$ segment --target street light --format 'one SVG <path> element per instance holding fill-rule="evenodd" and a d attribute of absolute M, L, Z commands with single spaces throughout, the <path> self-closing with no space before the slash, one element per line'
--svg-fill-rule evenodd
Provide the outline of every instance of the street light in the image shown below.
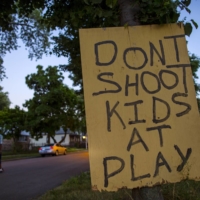
<path fill-rule="evenodd" d="M 84 135 L 82 138 L 85 139 L 85 145 L 86 149 L 88 149 L 87 144 L 87 136 Z"/>

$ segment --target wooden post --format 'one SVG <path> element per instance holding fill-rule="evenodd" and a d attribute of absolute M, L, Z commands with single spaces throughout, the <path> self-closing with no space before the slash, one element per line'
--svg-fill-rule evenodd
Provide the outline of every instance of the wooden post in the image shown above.
<path fill-rule="evenodd" d="M 140 22 L 138 18 L 137 19 L 137 14 L 140 8 L 139 7 L 136 3 L 134 6 L 133 8 L 133 6 L 134 0 L 118 0 L 118 1 L 120 8 L 120 22 L 121 26 L 127 25 L 129 26 L 133 26 L 140 25 Z M 164 200 L 164 199 L 160 190 L 160 186 L 153 186 L 155 187 L 147 188 L 149 187 L 138 188 L 132 189 L 132 196 L 134 200 Z"/>

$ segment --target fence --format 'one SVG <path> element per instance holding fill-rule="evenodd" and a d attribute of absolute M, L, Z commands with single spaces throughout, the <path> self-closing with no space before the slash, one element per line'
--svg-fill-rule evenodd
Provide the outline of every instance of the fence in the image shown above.
<path fill-rule="evenodd" d="M 31 149 L 31 145 L 32 146 L 30 143 L 22 142 L 16 142 L 18 143 L 13 144 L 15 143 L 3 143 L 2 148 L 3 151 L 7 151 L 18 150 L 27 150 Z"/>

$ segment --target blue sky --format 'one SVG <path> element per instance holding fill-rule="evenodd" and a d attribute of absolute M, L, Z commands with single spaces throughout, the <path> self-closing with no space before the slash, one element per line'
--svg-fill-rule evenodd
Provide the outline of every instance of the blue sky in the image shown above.
<path fill-rule="evenodd" d="M 67 64 L 68 61 L 67 58 L 62 57 L 58 58 L 55 56 L 43 56 L 43 58 L 37 61 L 28 59 L 28 52 L 21 44 L 21 48 L 20 48 L 16 51 L 7 54 L 3 59 L 4 59 L 4 63 L 3 64 L 6 69 L 6 74 L 8 78 L 4 79 L 0 85 L 2 85 L 5 92 L 6 90 L 9 94 L 9 98 L 11 102 L 11 107 L 14 107 L 16 105 L 20 106 L 22 109 L 22 104 L 25 103 L 25 100 L 30 100 L 33 96 L 33 90 L 30 90 L 25 83 L 25 78 L 28 74 L 35 73 L 37 72 L 36 67 L 37 65 L 41 65 L 45 68 L 49 66 L 49 65 L 53 66 L 57 66 L 60 64 Z M 63 73 L 64 77 L 65 77 L 64 82 L 64 83 L 70 87 L 72 87 L 72 82 L 68 77 L 69 73 Z"/>
<path fill-rule="evenodd" d="M 29 74 L 36 72 L 36 66 L 39 65 L 46 67 L 50 65 L 52 66 L 56 66 L 60 64 L 66 64 L 68 60 L 63 57 L 58 58 L 55 56 L 45 56 L 40 60 L 37 61 L 28 59 L 28 52 L 22 44 L 18 50 L 7 54 L 4 58 L 4 66 L 6 69 L 6 74 L 8 78 L 3 80 L 0 84 L 4 87 L 4 91 L 9 91 L 9 97 L 12 103 L 10 107 L 14 107 L 16 104 L 22 108 L 22 104 L 26 102 L 24 101 L 33 98 L 33 91 L 28 88 L 25 83 L 25 77 Z M 200 0 L 193 0 L 189 8 L 190 8 L 192 12 L 189 16 L 187 13 L 183 13 L 182 17 L 180 19 L 187 15 L 188 21 L 194 19 L 198 23 L 199 27 L 197 30 L 194 28 L 191 36 L 186 38 L 188 41 L 188 50 L 193 53 L 200 57 L 200 16 L 199 12 L 200 8 Z M 64 73 L 65 78 L 64 83 L 71 87 L 72 87 L 72 81 L 68 77 L 69 73 Z M 199 79 L 200 77 L 200 70 L 198 73 Z M 200 79 L 198 81 L 200 84 Z"/>

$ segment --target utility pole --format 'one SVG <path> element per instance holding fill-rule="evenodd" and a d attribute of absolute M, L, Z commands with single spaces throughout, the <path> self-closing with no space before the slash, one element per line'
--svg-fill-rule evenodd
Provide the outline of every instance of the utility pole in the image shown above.
<path fill-rule="evenodd" d="M 87 138 L 87 134 L 82 137 L 85 141 L 85 147 L 87 151 L 88 147 L 87 142 L 88 144 Z"/>

